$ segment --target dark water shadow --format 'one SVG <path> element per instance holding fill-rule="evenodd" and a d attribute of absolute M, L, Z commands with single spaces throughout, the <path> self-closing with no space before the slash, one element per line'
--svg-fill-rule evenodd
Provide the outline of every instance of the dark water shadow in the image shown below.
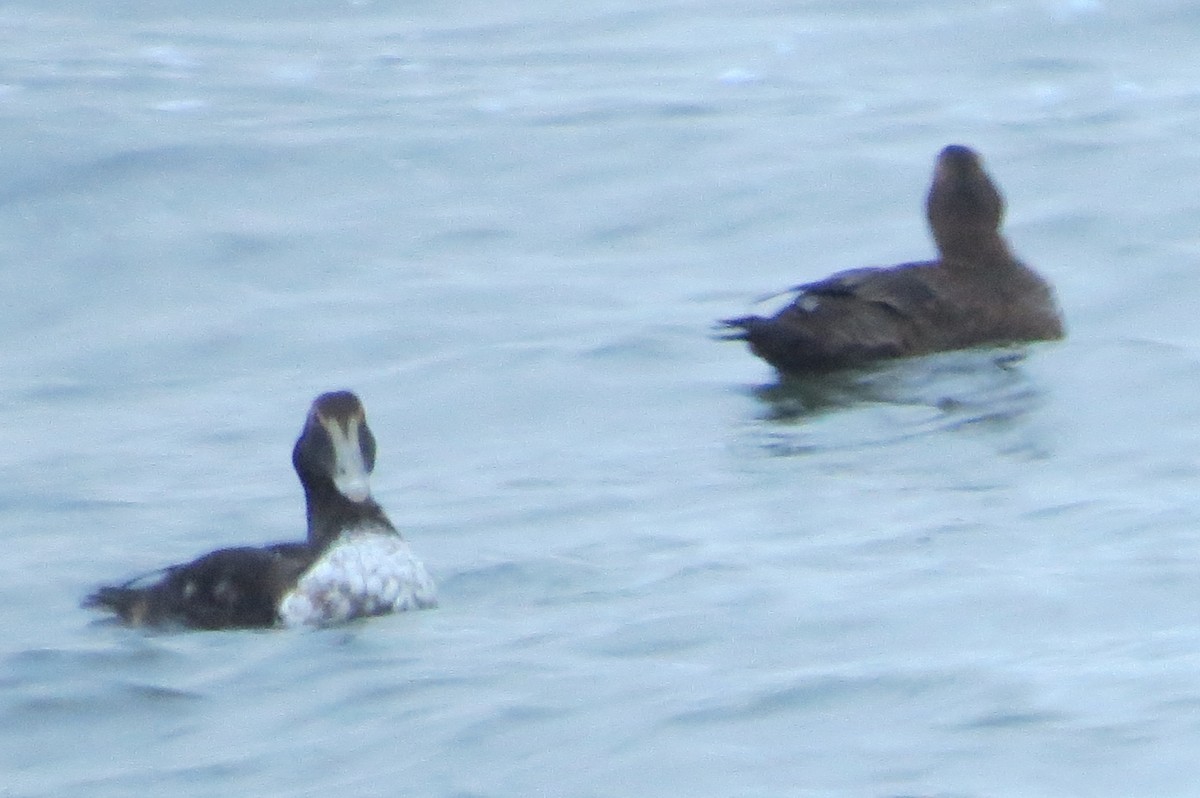
<path fill-rule="evenodd" d="M 872 368 L 805 377 L 783 377 L 774 382 L 753 387 L 749 392 L 763 404 L 760 444 L 773 453 L 784 455 L 800 454 L 815 449 L 824 450 L 886 444 L 935 432 L 971 427 L 1008 429 L 1041 404 L 1043 389 L 1023 368 L 1026 349 L 1008 347 L 945 353 L 891 362 Z"/>
<path fill-rule="evenodd" d="M 794 422 L 863 404 L 916 404 L 932 406 L 947 410 L 988 401 L 1030 382 L 1020 367 L 1026 356 L 1025 349 L 1006 348 L 946 353 L 895 361 L 867 368 L 804 376 L 781 376 L 776 381 L 751 388 L 751 393 L 766 405 L 765 421 Z"/>

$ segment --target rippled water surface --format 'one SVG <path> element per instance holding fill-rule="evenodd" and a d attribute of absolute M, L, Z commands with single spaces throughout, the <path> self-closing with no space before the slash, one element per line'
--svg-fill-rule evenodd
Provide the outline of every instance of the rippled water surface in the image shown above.
<path fill-rule="evenodd" d="M 1200 223 L 1200 15 L 1190 3 L 1099 0 L 589 3 L 109 3 L 53 1 L 0 6 L 0 411 L 0 628 L 0 794 L 7 796 L 935 796 L 939 797 L 1193 795 L 1200 733 Z M 842 268 L 926 258 L 932 251 L 920 209 L 934 155 L 949 141 L 978 147 L 1010 202 L 1007 231 L 1017 251 L 1057 285 L 1071 332 L 1067 342 L 1015 351 L 956 353 L 799 385 L 782 385 L 740 345 L 711 340 L 712 320 L 753 310 L 755 297 Z M 299 537 L 303 505 L 288 453 L 314 394 L 344 386 L 363 396 L 380 448 L 374 491 L 437 577 L 442 607 L 323 631 L 147 634 L 104 623 L 77 603 L 91 587 L 223 546 Z"/>

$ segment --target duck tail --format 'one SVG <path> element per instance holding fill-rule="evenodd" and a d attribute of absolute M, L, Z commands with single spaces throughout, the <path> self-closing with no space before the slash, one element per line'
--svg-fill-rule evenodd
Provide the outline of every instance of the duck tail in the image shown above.
<path fill-rule="evenodd" d="M 743 317 L 739 318 L 722 319 L 717 322 L 713 331 L 713 336 L 715 340 L 730 341 L 741 341 L 746 340 L 747 332 L 747 323 L 751 317 Z"/>
<path fill-rule="evenodd" d="M 126 586 L 107 586 L 99 588 L 84 598 L 80 607 L 87 609 L 101 609 L 111 611 L 122 617 L 128 617 L 132 611 L 143 591 Z"/>
<path fill-rule="evenodd" d="M 714 339 L 728 341 L 745 341 L 750 340 L 756 330 L 764 322 L 769 321 L 761 317 L 752 315 L 742 317 L 719 320 L 714 331 Z"/>
<path fill-rule="evenodd" d="M 146 583 L 152 578 L 167 573 L 171 569 L 164 569 L 140 576 L 118 585 L 101 586 L 82 600 L 81 607 L 85 609 L 97 609 L 111 611 L 126 622 L 137 624 L 147 621 L 149 606 L 149 595 L 153 588 Z"/>

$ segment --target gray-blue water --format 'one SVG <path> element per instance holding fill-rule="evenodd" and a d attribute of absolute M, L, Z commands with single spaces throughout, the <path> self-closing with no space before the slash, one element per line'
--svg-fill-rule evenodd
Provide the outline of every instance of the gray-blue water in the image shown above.
<path fill-rule="evenodd" d="M 51 0 L 0 5 L 0 531 L 0 796 L 912 796 L 1195 796 L 1200 737 L 1200 117 L 1200 11 L 1183 0 L 545 2 L 110 3 Z M 742 346 L 709 339 L 712 320 L 753 310 L 756 296 L 840 269 L 930 256 L 921 206 L 935 152 L 950 141 L 976 146 L 1010 202 L 1007 232 L 1017 252 L 1058 286 L 1071 337 L 1013 360 L 996 353 L 953 354 L 786 392 Z M 374 491 L 440 582 L 441 608 L 317 632 L 145 634 L 102 623 L 76 604 L 91 587 L 227 545 L 299 538 L 303 505 L 288 453 L 313 395 L 337 387 L 360 393 L 381 446 Z"/>

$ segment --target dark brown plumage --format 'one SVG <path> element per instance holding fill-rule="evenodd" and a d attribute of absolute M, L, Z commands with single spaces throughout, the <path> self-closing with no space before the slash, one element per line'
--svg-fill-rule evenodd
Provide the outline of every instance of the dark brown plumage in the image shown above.
<path fill-rule="evenodd" d="M 185 564 L 172 566 L 121 585 L 101 587 L 85 599 L 83 607 L 110 610 L 128 625 L 151 627 L 175 625 L 198 629 L 219 629 L 269 627 L 276 622 L 278 604 L 318 555 L 318 550 L 304 543 L 282 543 L 260 547 L 239 547 L 219 549 Z"/>
<path fill-rule="evenodd" d="M 790 304 L 771 317 L 749 316 L 722 321 L 730 339 L 747 341 L 752 351 L 782 372 L 796 374 L 827 371 L 869 364 L 873 361 L 977 346 L 1063 338 L 1064 330 L 1052 288 L 1040 276 L 1014 257 L 1000 232 L 1005 202 L 974 151 L 964 146 L 950 144 L 939 153 L 926 203 L 927 216 L 939 254 L 939 260 L 879 268 L 852 269 L 793 289 L 798 294 Z"/>

